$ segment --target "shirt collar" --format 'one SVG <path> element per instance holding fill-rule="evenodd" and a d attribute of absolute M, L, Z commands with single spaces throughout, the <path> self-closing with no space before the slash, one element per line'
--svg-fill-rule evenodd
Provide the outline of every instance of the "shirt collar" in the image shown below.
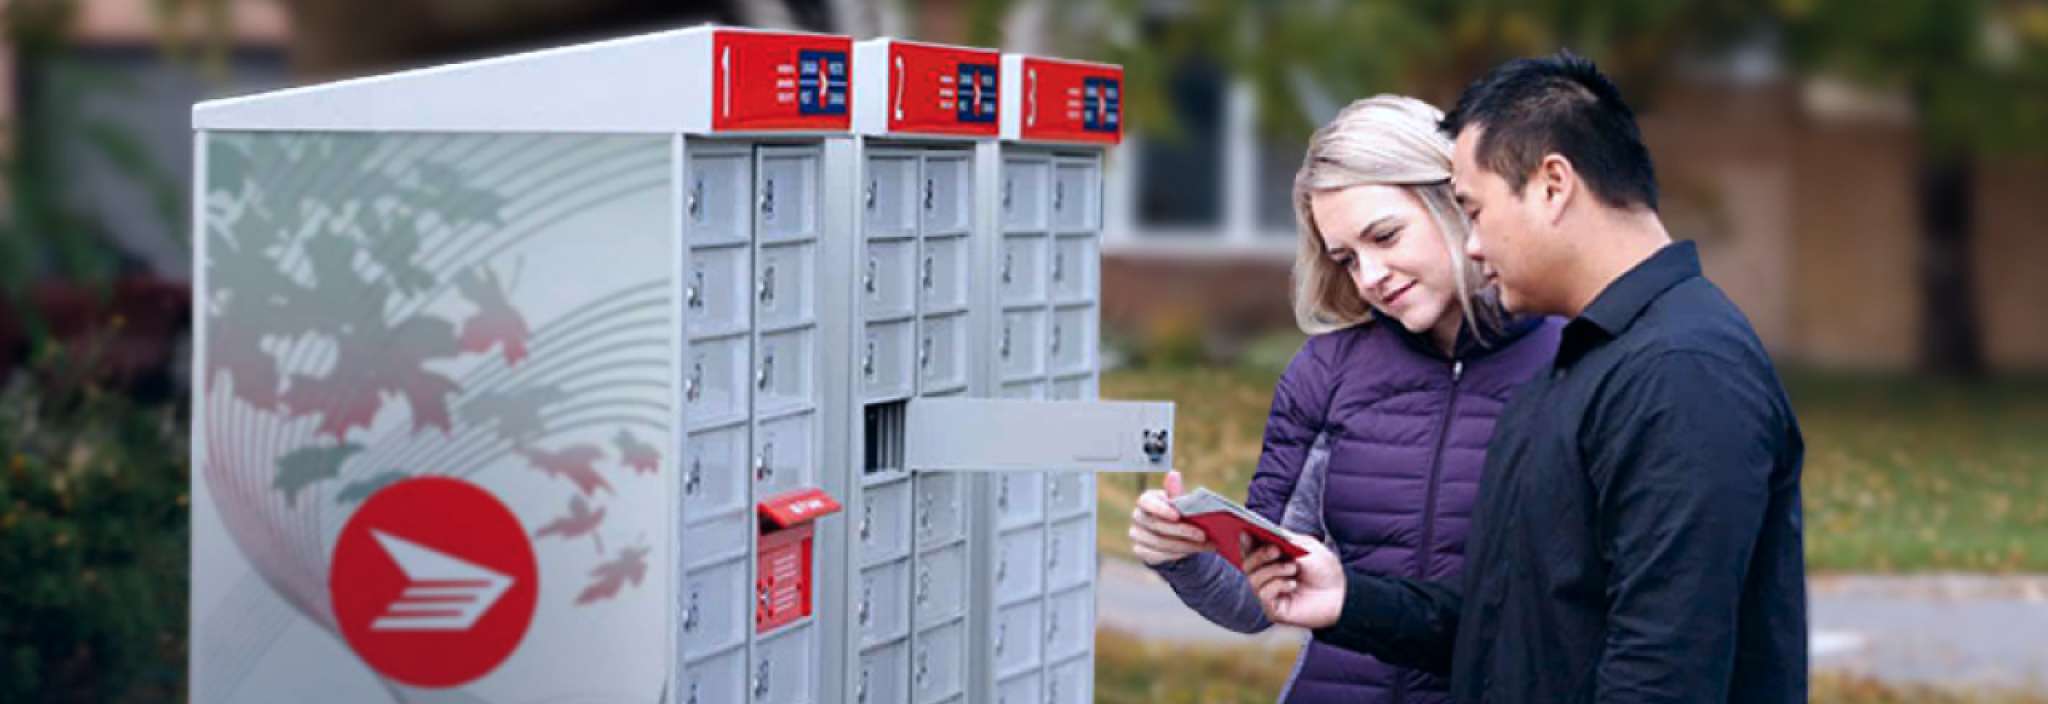
<path fill-rule="evenodd" d="M 1651 303 L 1672 287 L 1684 281 L 1701 275 L 1696 243 L 1689 241 L 1680 241 L 1664 247 L 1608 285 L 1581 313 L 1566 326 L 1554 364 L 1560 369 L 1571 364 L 1600 341 L 1618 336 L 1636 320 Z"/>
<path fill-rule="evenodd" d="M 1667 245 L 1608 285 L 1576 318 L 1597 327 L 1611 336 L 1618 335 L 1636 320 L 1652 301 L 1678 283 L 1701 275 L 1696 243 L 1689 241 L 1682 241 Z"/>

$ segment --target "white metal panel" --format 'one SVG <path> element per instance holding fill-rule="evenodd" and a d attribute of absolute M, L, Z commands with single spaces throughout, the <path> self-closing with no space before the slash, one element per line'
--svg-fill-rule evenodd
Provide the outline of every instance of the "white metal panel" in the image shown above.
<path fill-rule="evenodd" d="M 868 650 L 861 654 L 850 700 L 854 704 L 904 704 L 910 700 L 908 640 L 901 640 L 890 644 Z"/>
<path fill-rule="evenodd" d="M 1007 399 L 919 399 L 909 402 L 906 441 L 907 464 L 914 470 L 1001 471 L 1056 469 L 1091 471 L 1163 471 L 1172 466 L 1171 435 L 1173 408 L 1171 403 L 1120 401 L 1074 401 L 1044 402 Z M 1164 432 L 1156 458 L 1145 451 L 1148 442 L 1161 437 Z"/>
<path fill-rule="evenodd" d="M 744 419 L 746 413 L 748 354 L 748 338 L 744 335 L 709 340 L 696 340 L 691 343 L 683 381 L 687 423 L 693 428 L 733 423 Z"/>
<path fill-rule="evenodd" d="M 1026 670 L 1035 669 L 1040 663 L 1042 623 L 1042 601 L 1034 599 L 999 607 L 995 616 L 989 642 L 995 673 L 999 677 Z"/>
<path fill-rule="evenodd" d="M 744 644 L 752 625 L 753 590 L 748 587 L 748 560 L 732 560 L 726 562 L 692 569 L 686 573 L 681 590 L 683 649 L 685 660 L 691 660 Z"/>
<path fill-rule="evenodd" d="M 960 693 L 963 684 L 965 664 L 965 621 L 956 622 L 918 633 L 913 641 L 911 671 L 911 679 L 916 702 L 923 703 L 941 701 Z"/>
<path fill-rule="evenodd" d="M 753 648 L 753 663 L 750 675 L 752 700 L 755 704 L 807 704 L 815 701 L 814 680 L 816 673 L 813 659 L 816 653 L 812 623 L 805 622 L 757 641 Z"/>
<path fill-rule="evenodd" d="M 913 240 L 870 240 L 867 244 L 860 284 L 861 310 L 868 319 L 908 316 L 914 313 L 920 283 L 917 278 L 921 264 L 917 259 L 917 243 Z"/>
<path fill-rule="evenodd" d="M 855 529 L 864 562 L 870 563 L 898 558 L 909 554 L 911 547 L 911 482 L 907 477 L 898 481 L 882 484 L 872 484 L 865 488 L 865 502 Z"/>
<path fill-rule="evenodd" d="M 744 510 L 747 506 L 748 440 L 744 424 L 690 433 L 684 444 L 682 489 L 684 517 L 693 522 Z"/>
<path fill-rule="evenodd" d="M 813 288 L 816 284 L 816 247 L 811 242 L 760 247 L 755 256 L 755 325 L 768 330 L 813 321 Z"/>
<path fill-rule="evenodd" d="M 737 648 L 717 654 L 713 657 L 684 666 L 676 699 L 681 704 L 719 704 L 745 701 L 747 696 L 746 679 L 746 652 L 744 648 Z"/>
<path fill-rule="evenodd" d="M 749 324 L 749 310 L 750 250 L 744 246 L 694 247 L 690 254 L 689 271 L 684 282 L 684 310 L 690 335 L 694 337 L 725 336 L 747 331 Z"/>
<path fill-rule="evenodd" d="M 874 646 L 907 636 L 910 628 L 909 607 L 912 587 L 911 561 L 905 557 L 862 569 L 857 584 L 858 595 L 853 617 L 862 647 Z"/>
<path fill-rule="evenodd" d="M 709 128 L 712 84 L 711 36 L 714 31 L 750 31 L 703 26 L 532 52 L 197 104 L 192 112 L 194 129 L 220 130 L 510 132 L 703 132 Z"/>

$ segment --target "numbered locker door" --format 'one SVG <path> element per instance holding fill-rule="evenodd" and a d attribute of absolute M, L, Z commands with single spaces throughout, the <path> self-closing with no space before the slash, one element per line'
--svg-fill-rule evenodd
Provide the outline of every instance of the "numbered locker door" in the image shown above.
<path fill-rule="evenodd" d="M 820 344 L 817 330 L 821 149 L 814 146 L 761 146 L 754 149 L 752 257 L 752 284 L 748 292 L 753 321 L 751 367 L 746 386 L 751 395 L 747 462 L 753 502 L 796 489 L 822 486 L 817 471 L 822 431 Z M 758 704 L 805 703 L 818 701 L 817 677 L 821 645 L 814 618 L 807 618 L 765 634 L 754 634 L 746 668 L 748 696 Z M 755 630 L 749 617 L 747 631 Z"/>
<path fill-rule="evenodd" d="M 688 343 L 684 349 L 682 388 L 686 436 L 681 457 L 682 580 L 677 591 L 682 669 L 678 702 L 741 702 L 748 686 L 745 673 L 753 610 L 752 561 L 748 559 L 754 522 L 750 476 L 749 372 L 752 365 L 754 269 L 752 189 L 755 168 L 753 151 L 742 145 L 691 144 L 687 149 L 683 190 L 683 239 L 686 245 L 682 305 Z"/>
<path fill-rule="evenodd" d="M 969 662 L 968 623 L 970 548 L 968 540 L 968 478 L 957 473 L 913 473 L 911 510 L 913 545 L 910 612 L 913 630 L 908 654 L 910 701 L 920 704 L 959 701 L 966 697 Z M 969 330 L 970 229 L 973 221 L 971 151 L 940 147 L 919 149 L 918 200 L 919 261 L 915 279 L 919 341 L 918 397 L 957 396 L 968 391 L 971 372 Z"/>
<path fill-rule="evenodd" d="M 918 583 L 913 557 L 914 485 L 902 462 L 903 402 L 915 394 L 924 372 L 919 360 L 926 355 L 918 327 L 923 267 L 918 238 L 925 208 L 919 151 L 913 149 L 872 147 L 864 154 L 861 239 L 862 255 L 856 283 L 863 337 L 857 341 L 856 386 L 863 413 L 863 461 L 853 525 L 853 622 L 849 627 L 853 651 L 849 700 L 858 704 L 908 704 L 914 695 L 911 681 L 913 588 Z"/>

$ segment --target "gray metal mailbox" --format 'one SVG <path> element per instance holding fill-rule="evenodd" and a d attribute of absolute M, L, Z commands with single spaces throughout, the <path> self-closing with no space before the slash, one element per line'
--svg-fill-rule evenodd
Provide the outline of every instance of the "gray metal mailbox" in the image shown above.
<path fill-rule="evenodd" d="M 213 102 L 194 107 L 197 241 L 191 698 L 197 701 L 591 701 L 815 703 L 1084 701 L 1091 697 L 1094 563 L 1093 471 L 1159 471 L 1171 463 L 1171 405 L 1096 401 L 1102 146 L 1121 136 L 1118 69 L 888 40 L 703 27 Z"/>

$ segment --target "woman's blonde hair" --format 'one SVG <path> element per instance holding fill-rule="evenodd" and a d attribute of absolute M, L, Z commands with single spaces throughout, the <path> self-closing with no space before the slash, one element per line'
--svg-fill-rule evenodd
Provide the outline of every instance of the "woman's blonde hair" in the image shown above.
<path fill-rule="evenodd" d="M 1314 221 L 1310 201 L 1312 194 L 1365 185 L 1393 185 L 1405 187 L 1417 197 L 1444 237 L 1466 326 L 1481 340 L 1501 329 L 1504 313 L 1496 302 L 1474 290 L 1483 277 L 1479 266 L 1464 253 L 1470 226 L 1455 201 L 1450 182 L 1452 143 L 1437 127 L 1443 113 L 1421 100 L 1395 95 L 1379 95 L 1352 102 L 1312 136 L 1294 182 L 1292 198 L 1300 237 L 1293 273 L 1293 306 L 1299 327 L 1310 335 L 1354 326 L 1370 320 L 1370 306 L 1360 297 L 1350 276 L 1327 257 L 1321 234 Z"/>

